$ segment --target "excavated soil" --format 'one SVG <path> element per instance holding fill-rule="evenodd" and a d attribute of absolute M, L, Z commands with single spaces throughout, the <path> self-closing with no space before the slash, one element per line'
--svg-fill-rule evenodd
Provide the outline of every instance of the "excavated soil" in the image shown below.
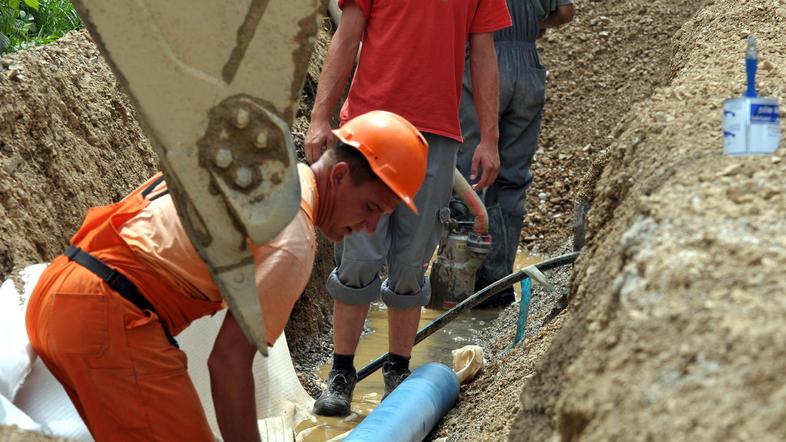
<path fill-rule="evenodd" d="M 563 244 L 573 233 L 574 208 L 581 199 L 585 199 L 607 161 L 608 152 L 620 135 L 613 130 L 631 111 L 635 103 L 645 100 L 657 89 L 668 85 L 673 75 L 671 63 L 673 51 L 672 37 L 688 19 L 700 9 L 701 3 L 672 0 L 649 1 L 639 0 L 620 2 L 577 0 L 574 22 L 558 30 L 549 30 L 538 43 L 542 63 L 548 68 L 547 99 L 540 139 L 540 147 L 533 164 L 534 181 L 527 194 L 528 211 L 521 242 L 530 251 L 551 257 L 566 250 Z M 515 333 L 515 322 L 503 318 L 515 317 L 517 305 L 507 310 L 489 333 L 490 338 L 486 348 L 491 367 L 463 393 L 457 409 L 467 411 L 448 414 L 436 435 L 451 441 L 468 440 L 501 440 L 508 434 L 519 410 L 519 396 L 525 383 L 535 375 L 540 359 L 550 347 L 553 336 L 565 319 L 565 313 L 539 331 L 529 331 L 523 345 L 502 358 L 498 357 L 498 348 L 509 343 Z M 571 270 L 567 267 L 551 277 L 567 286 Z M 547 312 L 563 307 L 560 299 L 546 299 Z M 543 295 L 536 290 L 533 304 Z M 545 440 L 548 436 L 538 435 L 532 440 Z M 561 350 L 555 347 L 551 351 L 558 355 Z M 566 313 L 569 317 L 576 301 Z"/>
<path fill-rule="evenodd" d="M 61 253 L 70 236 L 76 231 L 89 207 L 116 201 L 156 171 L 157 160 L 135 117 L 135 111 L 119 88 L 95 46 L 81 33 L 73 33 L 54 44 L 7 56 L 0 62 L 0 151 L 2 158 L 0 174 L 0 277 L 5 278 L 13 269 L 32 263 L 49 261 Z"/>
<path fill-rule="evenodd" d="M 53 437 L 34 432 L 23 430 L 15 426 L 10 426 L 0 425 L 0 440 L 7 442 L 65 442 L 68 440 L 66 439 L 58 437 Z"/>
<path fill-rule="evenodd" d="M 683 23 L 704 3 L 679 0 L 629 0 L 622 2 L 590 0 L 576 0 L 576 15 L 573 22 L 558 30 L 550 30 L 538 42 L 541 61 L 548 69 L 547 100 L 545 106 L 539 146 L 532 169 L 535 180 L 527 193 L 527 216 L 522 234 L 523 243 L 532 250 L 549 251 L 570 234 L 576 205 L 582 196 L 581 184 L 587 174 L 597 173 L 596 159 L 606 155 L 608 148 L 615 140 L 614 128 L 635 103 L 647 98 L 658 88 L 668 84 L 672 74 L 669 62 L 672 55 L 672 37 Z"/>
<path fill-rule="evenodd" d="M 510 433 L 510 440 L 692 440 L 744 440 L 773 441 L 786 439 L 786 388 L 782 379 L 786 369 L 786 303 L 783 270 L 786 263 L 784 150 L 771 157 L 732 158 L 722 155 L 722 100 L 744 92 L 743 50 L 748 33 L 758 36 L 762 59 L 759 86 L 760 94 L 786 98 L 786 1 L 720 0 L 709 2 L 670 38 L 671 57 L 663 63 L 670 72 L 668 84 L 653 91 L 652 96 L 634 106 L 612 133 L 608 159 L 597 181 L 587 183 L 593 205 L 588 220 L 589 243 L 578 263 L 572 285 L 574 293 L 566 319 L 535 374 L 523 387 L 521 409 Z M 656 5 L 674 4 L 673 11 L 686 6 L 660 1 Z"/>
<path fill-rule="evenodd" d="M 586 227 L 588 241 L 570 284 L 571 300 L 567 310 L 502 359 L 496 354 L 512 337 L 509 307 L 485 348 L 492 361 L 488 370 L 462 393 L 458 408 L 448 415 L 434 436 L 454 440 L 778 440 L 786 440 L 786 391 L 783 386 L 786 308 L 782 273 L 785 255 L 782 149 L 775 157 L 731 158 L 722 156 L 721 102 L 744 91 L 743 41 L 751 31 L 759 37 L 762 56 L 760 94 L 786 97 L 786 39 L 780 34 L 786 23 L 786 1 L 735 2 L 726 0 L 691 2 L 665 1 L 597 2 L 577 1 L 578 14 L 573 24 L 549 35 L 539 44 L 550 78 L 540 152 L 536 157 L 534 184 L 527 197 L 530 213 L 522 237 L 531 249 L 554 252 L 554 244 L 570 235 L 573 207 L 581 197 L 592 203 Z"/>

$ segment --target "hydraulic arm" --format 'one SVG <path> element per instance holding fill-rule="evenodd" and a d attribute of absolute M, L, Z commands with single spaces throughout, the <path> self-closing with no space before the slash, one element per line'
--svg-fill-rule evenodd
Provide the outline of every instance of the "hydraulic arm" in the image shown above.
<path fill-rule="evenodd" d="M 260 244 L 272 239 L 293 217 L 299 208 L 300 194 L 294 149 L 289 127 L 293 120 L 318 29 L 319 13 L 325 9 L 324 0 L 244 0 L 227 2 L 199 0 L 73 0 L 81 18 L 132 100 L 160 159 L 180 219 L 249 340 L 255 343 L 262 354 L 267 353 L 264 319 L 255 286 L 255 268 L 248 241 Z"/>

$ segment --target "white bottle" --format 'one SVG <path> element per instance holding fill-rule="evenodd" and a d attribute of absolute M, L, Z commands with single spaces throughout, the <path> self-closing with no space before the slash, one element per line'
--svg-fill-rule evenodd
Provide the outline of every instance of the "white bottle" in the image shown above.
<path fill-rule="evenodd" d="M 779 107 L 777 99 L 758 97 L 755 87 L 755 81 L 758 58 L 758 54 L 755 37 L 750 35 L 745 53 L 748 87 L 744 96 L 724 101 L 723 127 L 724 143 L 724 152 L 728 155 L 772 154 L 779 146 L 780 142 Z"/>

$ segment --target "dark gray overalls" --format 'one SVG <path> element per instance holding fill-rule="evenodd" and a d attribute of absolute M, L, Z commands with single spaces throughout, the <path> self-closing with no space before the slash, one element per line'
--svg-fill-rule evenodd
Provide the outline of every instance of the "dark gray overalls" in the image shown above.
<path fill-rule="evenodd" d="M 489 211 L 491 233 L 493 237 L 494 245 L 484 264 L 478 272 L 476 285 L 478 289 L 511 273 L 525 214 L 525 191 L 532 181 L 530 166 L 536 150 L 545 96 L 546 70 L 540 63 L 535 44 L 539 32 L 537 16 L 530 0 L 507 0 L 514 26 L 495 32 L 494 37 L 499 67 L 499 142 L 500 170 L 498 178 L 485 192 L 484 201 Z M 480 138 L 480 130 L 472 95 L 469 71 L 469 62 L 466 62 L 460 110 L 460 120 L 464 141 L 459 150 L 457 166 L 463 175 L 469 180 L 472 157 Z"/>

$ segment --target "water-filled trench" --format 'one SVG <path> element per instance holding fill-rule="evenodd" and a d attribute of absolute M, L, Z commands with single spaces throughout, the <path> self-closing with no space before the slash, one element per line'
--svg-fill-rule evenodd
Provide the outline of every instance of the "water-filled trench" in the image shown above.
<path fill-rule="evenodd" d="M 488 324 L 499 316 L 501 308 L 475 309 L 465 312 L 413 348 L 410 366 L 413 370 L 422 364 L 429 362 L 440 362 L 452 367 L 452 350 L 479 342 L 480 333 Z M 296 428 L 296 434 L 308 434 L 300 440 L 308 442 L 325 441 L 338 436 L 352 429 L 380 403 L 384 390 L 384 385 L 381 370 L 379 370 L 357 384 L 353 395 L 352 414 L 344 418 L 336 418 L 317 416 L 315 421 L 303 421 Z M 355 364 L 358 370 L 388 351 L 388 332 L 387 309 L 383 303 L 378 302 L 371 305 L 365 326 L 366 331 L 361 338 L 355 354 Z M 520 250 L 513 269 L 516 270 L 541 261 L 540 257 L 530 255 Z M 427 325 L 446 311 L 423 308 L 421 314 L 419 329 Z M 319 369 L 318 374 L 322 379 L 327 379 L 333 361 L 329 361 Z M 518 299 L 521 286 L 517 284 L 514 288 Z"/>

